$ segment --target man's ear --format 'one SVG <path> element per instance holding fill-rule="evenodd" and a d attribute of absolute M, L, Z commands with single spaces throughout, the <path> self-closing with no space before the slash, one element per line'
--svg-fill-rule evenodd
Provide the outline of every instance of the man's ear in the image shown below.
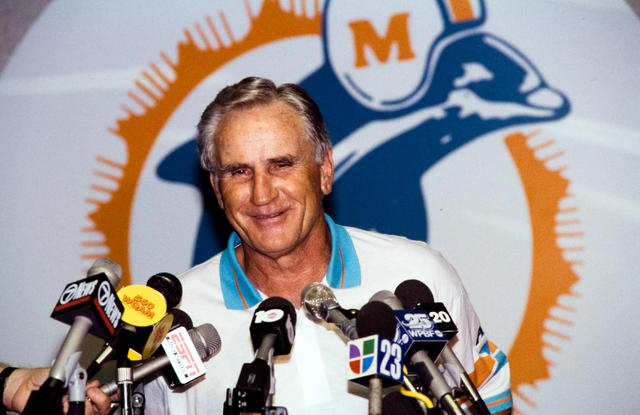
<path fill-rule="evenodd" d="M 320 167 L 320 172 L 321 176 L 320 179 L 321 189 L 324 195 L 331 194 L 334 177 L 334 167 L 332 155 L 332 151 L 330 148 L 325 155 L 322 163 Z"/>
<path fill-rule="evenodd" d="M 220 208 L 224 210 L 224 205 L 220 190 L 219 191 L 219 186 L 216 180 L 215 173 L 211 172 L 210 171 L 209 179 L 217 199 Z"/>

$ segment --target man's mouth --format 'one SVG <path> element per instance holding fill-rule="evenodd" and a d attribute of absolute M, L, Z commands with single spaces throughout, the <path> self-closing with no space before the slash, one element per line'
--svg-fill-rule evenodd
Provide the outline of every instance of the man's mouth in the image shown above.
<path fill-rule="evenodd" d="M 265 215 L 255 215 L 254 217 L 259 220 L 276 218 L 276 217 L 280 216 L 285 212 L 276 212 L 271 214 Z"/>

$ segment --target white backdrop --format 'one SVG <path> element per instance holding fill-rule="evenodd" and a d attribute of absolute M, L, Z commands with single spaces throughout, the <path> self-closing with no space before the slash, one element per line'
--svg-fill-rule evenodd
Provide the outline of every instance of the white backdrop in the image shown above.
<path fill-rule="evenodd" d="M 558 121 L 493 131 L 456 151 L 429 170 L 422 179 L 429 211 L 429 241 L 457 267 L 490 337 L 508 353 L 522 322 L 529 293 L 532 233 L 526 199 L 518 173 L 502 139 L 512 131 L 541 132 L 532 140 L 554 140 L 552 151 L 562 151 L 561 164 L 567 166 L 563 174 L 570 182 L 568 207 L 576 207 L 580 223 L 580 248 L 564 254 L 577 262 L 572 268 L 579 280 L 572 288 L 575 295 L 561 297 L 545 327 L 543 355 L 550 361 L 548 376 L 535 377 L 532 383 L 521 384 L 514 400 L 520 414 L 632 412 L 638 405 L 636 373 L 640 370 L 635 354 L 640 339 L 636 298 L 640 294 L 636 261 L 640 249 L 640 91 L 638 79 L 640 27 L 638 19 L 624 2 L 607 0 L 485 1 L 487 19 L 481 29 L 514 44 L 571 103 L 571 113 Z M 2 129 L 2 179 L 0 229 L 4 239 L 0 255 L 2 286 L 0 360 L 27 365 L 49 365 L 68 327 L 48 317 L 65 283 L 82 278 L 94 255 L 111 255 L 103 230 L 86 231 L 94 225 L 88 216 L 101 203 L 109 203 L 119 184 L 96 171 L 120 177 L 122 169 L 105 166 L 100 157 L 125 165 L 134 159 L 136 148 L 116 134 L 118 120 L 127 116 L 124 106 L 139 116 L 146 110 L 129 95 L 140 80 L 149 87 L 143 75 L 152 63 L 171 78 L 170 62 L 179 62 L 178 44 L 207 25 L 207 15 L 218 29 L 228 23 L 235 40 L 243 38 L 251 24 L 243 2 L 204 1 L 159 3 L 114 1 L 98 4 L 79 1 L 51 2 L 17 47 L 0 77 L 0 125 Z M 221 87 L 251 73 L 272 78 L 277 82 L 301 81 L 323 63 L 322 40 L 319 34 L 277 41 L 242 53 L 207 78 L 174 106 L 142 166 L 131 205 L 132 212 L 128 244 L 131 279 L 139 284 L 160 270 L 177 274 L 190 267 L 194 240 L 202 207 L 199 194 L 194 188 L 161 180 L 154 174 L 159 162 L 173 149 L 193 136 L 199 113 Z M 295 15 L 313 15 L 313 2 L 295 3 Z M 565 239 L 558 237 L 557 245 L 572 246 L 573 228 Z M 250 1 L 253 14 L 261 10 L 261 1 Z M 226 31 L 219 30 L 223 43 L 232 43 Z M 207 44 L 196 35 L 193 40 L 203 49 Z M 149 96 L 136 95 L 151 106 Z M 288 0 L 280 5 L 288 12 Z"/>

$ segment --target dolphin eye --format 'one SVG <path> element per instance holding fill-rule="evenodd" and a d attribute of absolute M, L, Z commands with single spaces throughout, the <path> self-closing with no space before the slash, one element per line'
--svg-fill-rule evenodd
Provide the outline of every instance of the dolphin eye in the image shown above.
<path fill-rule="evenodd" d="M 494 79 L 494 74 L 481 63 L 477 62 L 470 62 L 462 64 L 462 66 L 464 73 L 461 77 L 456 78 L 454 81 L 454 86 L 458 88 L 466 87 L 468 85 L 475 82 L 486 81 L 490 81 Z"/>

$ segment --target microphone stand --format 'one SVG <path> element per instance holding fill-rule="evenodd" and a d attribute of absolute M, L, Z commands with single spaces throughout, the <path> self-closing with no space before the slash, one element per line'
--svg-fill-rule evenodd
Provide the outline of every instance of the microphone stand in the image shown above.
<path fill-rule="evenodd" d="M 68 415 L 84 415 L 85 411 L 85 406 L 87 375 L 86 370 L 79 365 L 76 365 L 75 369 L 71 374 L 68 381 L 69 405 Z"/>
<path fill-rule="evenodd" d="M 368 415 L 382 415 L 382 380 L 379 376 L 374 376 L 369 379 L 369 396 Z"/>
<path fill-rule="evenodd" d="M 84 316 L 77 316 L 65 338 L 51 369 L 49 378 L 40 386 L 38 390 L 34 390 L 30 395 L 22 415 L 39 415 L 44 413 L 51 414 L 62 414 L 63 410 L 61 401 L 63 394 L 63 388 L 67 378 L 68 368 L 77 364 L 79 356 L 74 360 L 73 356 L 81 353 L 82 343 L 93 323 L 90 319 Z"/>
<path fill-rule="evenodd" d="M 441 376 L 439 371 L 433 362 L 427 358 L 422 360 L 421 356 L 425 352 L 421 351 L 412 356 L 410 360 L 419 376 L 423 386 L 428 387 L 436 398 L 440 406 L 448 415 L 465 415 L 463 411 L 453 397 L 452 392 L 448 385 L 443 379 L 438 382 L 434 382 L 433 374 Z"/>
<path fill-rule="evenodd" d="M 441 352 L 441 356 L 445 359 L 440 359 L 441 362 L 454 362 L 453 367 L 458 376 L 462 388 L 469 398 L 473 406 L 479 415 L 490 415 L 490 412 L 484 401 L 480 395 L 479 392 L 462 366 L 454 353 L 450 347 L 445 347 Z"/>
<path fill-rule="evenodd" d="M 128 357 L 129 348 L 132 340 L 135 335 L 134 331 L 127 330 L 123 332 L 124 340 L 119 346 L 116 351 L 117 358 L 116 379 L 116 383 L 120 392 L 120 413 L 123 415 L 133 415 L 133 405 L 132 401 L 133 387 L 133 370 L 131 361 Z"/>
<path fill-rule="evenodd" d="M 133 413 L 132 395 L 133 373 L 132 367 L 130 359 L 126 358 L 119 360 L 116 371 L 116 381 L 120 394 L 121 402 L 120 400 L 121 412 L 122 415 L 132 415 Z"/>
<path fill-rule="evenodd" d="M 275 391 L 275 380 L 273 360 L 273 355 L 274 345 L 277 338 L 276 334 L 266 334 L 256 352 L 254 362 L 244 364 L 236 386 L 233 390 L 227 389 L 227 399 L 224 403 L 223 415 L 239 415 L 247 413 L 257 413 L 259 407 L 264 415 L 287 415 L 288 413 L 285 407 L 275 407 L 271 405 Z"/>
<path fill-rule="evenodd" d="M 288 413 L 285 407 L 276 407 L 272 406 L 273 396 L 275 393 L 275 377 L 273 359 L 273 353 L 275 342 L 278 337 L 274 334 L 267 334 L 256 352 L 256 358 L 267 362 L 269 369 L 269 390 L 264 403 L 264 415 L 287 415 Z"/>

